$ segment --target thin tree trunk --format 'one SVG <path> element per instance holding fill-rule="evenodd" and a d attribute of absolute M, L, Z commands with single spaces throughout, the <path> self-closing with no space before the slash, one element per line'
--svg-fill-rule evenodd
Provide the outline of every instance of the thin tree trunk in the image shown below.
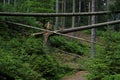
<path fill-rule="evenodd" d="M 79 0 L 79 14 L 81 11 L 81 0 Z M 80 26 L 81 17 L 79 15 L 78 20 L 78 26 Z"/>
<path fill-rule="evenodd" d="M 56 18 L 54 30 L 57 30 L 59 18 L 57 16 Z M 59 0 L 56 0 L 56 13 L 60 12 L 59 11 Z"/>
<path fill-rule="evenodd" d="M 17 3 L 16 5 L 17 1 L 15 0 L 14 1 L 14 6 L 16 9 Z"/>
<path fill-rule="evenodd" d="M 76 27 L 75 26 L 75 16 L 73 16 L 72 19 L 72 28 Z M 73 0 L 73 7 L 72 12 L 75 13 L 75 1 L 77 0 Z M 73 33 L 73 35 L 74 35 L 74 34 Z"/>
<path fill-rule="evenodd" d="M 5 6 L 6 2 L 6 1 L 4 0 L 3 3 Z"/>
<path fill-rule="evenodd" d="M 95 45 L 96 39 L 96 29 L 94 28 L 92 29 L 91 30 L 91 57 L 92 59 L 95 55 L 96 51 Z M 92 1 L 91 4 L 91 9 L 92 7 L 91 11 L 94 12 L 95 10 L 95 2 L 96 4 L 95 0 L 90 0 Z M 95 24 L 95 17 L 94 14 L 91 18 L 91 24 Z"/>
<path fill-rule="evenodd" d="M 91 1 L 89 0 L 88 5 L 88 12 L 91 12 Z M 88 25 L 92 24 L 91 23 L 91 16 L 88 16 Z"/>
<path fill-rule="evenodd" d="M 66 10 L 66 0 L 63 0 L 63 11 L 65 14 Z M 62 26 L 64 29 L 65 25 L 65 17 L 63 17 L 63 21 Z"/>
<path fill-rule="evenodd" d="M 28 6 L 27 8 L 27 12 L 30 12 L 30 10 Z M 28 0 L 28 4 L 30 1 L 31 0 Z"/>
<path fill-rule="evenodd" d="M 109 0 L 106 0 L 106 9 L 108 12 L 109 8 Z"/>
<path fill-rule="evenodd" d="M 10 4 L 10 0 L 8 0 L 8 4 Z"/>
<path fill-rule="evenodd" d="M 109 6 L 110 0 L 106 0 L 106 10 L 109 11 Z M 107 20 L 108 21 L 114 20 L 114 16 L 115 17 L 112 13 L 111 16 L 110 14 Z M 115 32 L 113 31 L 115 31 L 114 25 L 110 27 L 109 27 L 111 31 Z"/>
<path fill-rule="evenodd" d="M 61 2 L 61 8 L 60 9 L 62 14 L 63 12 L 63 0 L 61 0 L 60 4 Z M 63 17 L 60 17 L 60 21 L 61 19 L 60 24 L 60 28 L 58 29 L 61 29 L 63 22 Z"/>

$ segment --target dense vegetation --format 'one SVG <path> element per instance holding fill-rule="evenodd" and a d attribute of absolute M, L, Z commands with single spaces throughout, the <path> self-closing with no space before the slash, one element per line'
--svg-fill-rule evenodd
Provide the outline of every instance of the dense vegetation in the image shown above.
<path fill-rule="evenodd" d="M 117 30 L 113 31 L 109 28 L 113 26 L 109 26 L 108 24 L 109 29 L 108 27 L 107 30 L 104 34 L 102 34 L 104 41 L 104 46 L 101 47 L 97 47 L 101 50 L 97 52 L 99 54 L 95 56 L 97 57 L 93 59 L 88 59 L 88 60 L 85 64 L 86 68 L 90 73 L 90 75 L 88 75 L 88 80 L 119 80 L 120 76 L 120 53 L 119 55 L 120 51 L 120 35 L 119 37 L 120 32 L 118 32 L 118 30 L 119 26 L 114 26 L 116 27 L 115 29 Z M 120 1 L 116 0 L 111 0 L 110 3 L 109 9 L 113 11 L 119 10 L 119 6 L 118 6 L 120 3 Z M 119 16 L 115 17 L 119 19 Z M 101 36 L 100 34 L 99 36 Z"/>
<path fill-rule="evenodd" d="M 4 22 L 0 22 L 0 75 L 0 80 L 60 80 L 64 75 L 74 70 L 67 66 L 66 67 L 63 63 L 61 64 L 59 60 L 58 62 L 54 56 L 50 55 L 52 53 L 57 54 L 53 49 L 58 48 L 64 51 L 83 56 L 83 55 L 86 56 L 85 61 L 81 62 L 83 63 L 83 69 L 89 71 L 88 80 L 119 80 L 120 78 L 120 38 L 119 25 L 115 25 L 114 27 L 118 27 L 111 31 L 110 27 L 108 24 L 107 28 L 99 28 L 97 32 L 98 36 L 103 38 L 102 46 L 100 46 L 96 45 L 97 50 L 95 58 L 89 58 L 88 53 L 89 55 L 89 48 L 88 44 L 87 46 L 83 44 L 76 40 L 60 36 L 53 36 L 49 38 L 50 45 L 49 48 L 49 55 L 48 52 L 48 47 L 44 44 L 43 37 L 44 36 L 34 37 L 30 36 L 32 33 L 39 32 L 38 30 L 29 29 L 23 27 L 10 24 Z M 29 12 L 33 13 L 37 12 L 41 13 L 42 12 L 55 12 L 55 5 L 56 1 L 54 0 L 20 0 L 16 2 L 15 1 L 17 0 L 1 0 L 0 3 L 0 12 L 4 11 L 7 12 Z M 52 21 L 53 26 L 54 24 L 55 18 L 33 17 L 10 17 L 0 16 L 0 20 L 5 21 L 11 21 L 18 22 L 39 27 L 45 28 L 45 24 L 49 21 Z M 118 0 L 110 0 L 109 10 L 115 11 L 120 9 L 119 8 L 120 1 Z M 76 17 L 76 22 L 75 24 L 81 25 L 88 24 L 88 17 L 81 16 L 81 20 L 82 21 L 77 23 L 77 19 Z M 82 0 L 82 10 L 80 11 L 88 11 L 88 0 Z M 98 16 L 99 17 L 97 18 L 98 22 L 102 22 L 106 20 L 111 19 L 112 18 L 104 15 L 104 17 Z M 99 4 L 96 10 L 98 11 L 103 9 L 106 6 L 103 6 L 103 0 L 99 0 L 98 2 Z M 65 25 L 68 26 L 66 27 L 71 26 L 71 19 L 68 17 Z M 70 2 L 66 2 L 69 3 L 69 7 L 71 7 L 65 12 L 70 12 L 72 9 L 71 4 L 72 6 L 72 0 Z M 114 14 L 115 19 L 119 19 L 119 14 L 115 15 Z M 76 0 L 76 7 L 78 7 L 78 4 Z M 88 30 L 86 31 L 90 33 Z M 62 12 L 62 10 L 59 11 Z"/>
<path fill-rule="evenodd" d="M 14 79 L 11 80 L 34 80 L 59 80 L 63 75 L 72 70 L 65 66 L 59 63 L 54 57 L 49 55 L 50 54 L 46 54 L 46 48 L 43 44 L 43 42 L 42 38 L 27 37 L 23 36 L 19 33 L 17 33 L 15 29 L 8 29 L 8 26 L 2 25 L 0 31 L 0 36 L 1 34 L 0 41 L 1 42 L 0 49 L 0 76 L 1 74 L 0 78 L 3 80 L 6 78 L 8 79 L 6 80 L 10 80 L 9 76 L 10 77 Z M 12 34 L 9 34 L 10 33 Z"/>
<path fill-rule="evenodd" d="M 3 80 L 58 80 L 66 74 L 72 71 L 72 69 L 62 64 L 58 61 L 51 55 L 46 52 L 47 47 L 44 45 L 43 41 L 43 37 L 36 38 L 34 37 L 28 36 L 35 32 L 38 32 L 38 30 L 29 29 L 27 28 L 23 28 L 23 27 L 5 23 L 2 22 L 0 25 L 0 43 L 1 41 L 0 50 L 0 79 Z M 35 2 L 35 1 L 26 2 L 28 1 L 22 1 L 22 0 L 18 2 L 13 4 L 13 2 L 12 2 L 9 4 L 7 3 L 6 2 L 4 6 L 3 3 L 0 3 L 1 8 L 0 11 L 20 12 L 54 12 L 52 8 L 53 6 L 54 1 L 49 1 L 52 3 L 47 2 L 48 5 L 47 6 L 43 6 L 45 5 L 41 3 L 44 1 Z M 43 18 L 25 17 L 0 17 L 0 20 L 6 20 L 18 22 L 27 24 L 39 27 L 43 27 L 43 24 L 47 22 L 50 18 Z M 81 44 L 76 44 L 73 47 L 74 42 L 69 42 L 66 48 L 66 45 L 62 46 L 63 47 L 62 49 L 67 51 L 68 49 L 71 52 L 77 51 L 75 53 L 79 54 L 79 55 L 83 54 L 83 50 L 82 52 L 78 49 L 81 49 Z M 62 37 L 53 37 L 52 39 L 51 37 L 51 45 L 55 47 L 56 42 L 59 40 L 58 38 L 60 38 L 61 41 L 63 38 L 66 43 L 67 41 L 68 40 Z M 79 47 L 77 48 L 73 48 L 76 50 L 71 51 L 72 49 L 71 48 L 76 46 L 76 45 Z M 39 24 L 35 22 L 39 20 Z M 50 53 L 54 53 L 54 51 L 50 51 Z M 62 43 L 61 43 L 57 45 L 62 45 Z M 50 6 L 51 8 L 51 9 L 49 8 Z M 23 3 L 22 5 L 20 4 Z M 27 4 L 29 5 L 24 5 Z"/>
<path fill-rule="evenodd" d="M 120 42 L 120 37 L 118 36 L 119 34 L 119 32 L 115 32 L 111 34 L 105 36 L 105 43 L 103 44 L 105 44 L 104 48 L 103 46 L 101 50 L 103 51 L 98 52 L 98 56 L 96 58 L 92 59 L 88 59 L 88 62 L 87 60 L 85 67 L 86 65 L 86 69 L 91 73 L 89 76 L 89 80 L 118 80 L 120 72 L 120 65 L 119 61 L 120 63 L 120 57 L 119 59 L 120 55 L 119 56 L 120 48 L 119 46 Z"/>
<path fill-rule="evenodd" d="M 71 53 L 75 53 L 79 55 L 86 55 L 84 54 L 88 51 L 88 47 L 80 43 L 79 41 L 75 40 L 71 40 L 67 41 L 69 40 L 61 36 L 55 36 L 51 38 L 50 39 L 51 46 L 55 47 L 60 49 Z"/>

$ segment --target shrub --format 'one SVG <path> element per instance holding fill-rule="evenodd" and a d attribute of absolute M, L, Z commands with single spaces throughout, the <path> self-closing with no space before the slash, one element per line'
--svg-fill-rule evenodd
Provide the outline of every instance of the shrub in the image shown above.
<path fill-rule="evenodd" d="M 45 54 L 46 52 L 46 48 L 44 44 L 43 45 L 43 40 L 39 38 L 38 39 L 32 38 L 28 38 L 27 40 L 26 38 L 22 46 L 23 48 L 24 50 L 25 48 L 25 52 L 29 54 Z"/>
<path fill-rule="evenodd" d="M 119 80 L 120 78 L 120 74 L 115 74 L 117 75 L 112 75 L 106 76 L 101 80 Z"/>
<path fill-rule="evenodd" d="M 88 59 L 84 64 L 85 67 L 88 72 L 89 70 L 90 74 L 88 76 L 88 80 L 100 80 L 104 77 L 106 77 L 104 76 L 109 74 L 109 68 L 105 61 L 104 61 L 100 59 Z"/>
<path fill-rule="evenodd" d="M 0 69 L 1 67 L 0 71 L 2 75 L 2 73 L 8 75 L 12 77 L 16 80 L 16 79 L 19 80 L 34 80 L 32 79 L 37 80 L 42 79 L 41 75 L 39 74 L 41 73 L 38 73 L 31 69 L 33 68 L 30 68 L 30 64 L 22 61 L 18 56 L 14 56 L 14 54 L 3 51 L 5 50 L 0 49 Z M 6 78 L 8 77 L 4 76 L 2 76 Z"/>
<path fill-rule="evenodd" d="M 87 47 L 83 45 L 79 42 L 75 40 L 71 40 L 67 41 L 69 40 L 65 38 L 60 36 L 55 36 L 51 38 L 50 39 L 51 46 L 53 46 L 59 48 L 68 52 L 77 53 L 75 54 L 83 55 L 85 50 L 86 50 L 88 49 L 84 47 Z"/>
<path fill-rule="evenodd" d="M 43 56 L 39 56 L 38 60 L 37 58 L 35 63 L 38 63 L 39 64 L 35 66 L 34 69 L 42 74 L 42 77 L 46 79 L 47 80 L 60 80 L 62 76 L 68 72 L 69 72 L 72 70 L 67 68 L 67 67 L 61 66 L 59 62 L 55 60 L 55 58 L 49 55 L 45 55 Z M 66 70 L 67 69 L 67 72 Z"/>
<path fill-rule="evenodd" d="M 0 71 L 2 75 L 4 74 L 7 76 L 1 76 L 4 78 L 8 78 L 8 76 L 14 78 L 16 80 L 58 80 L 65 74 L 70 71 L 72 70 L 65 66 L 63 66 L 56 61 L 55 58 L 49 55 L 45 54 L 45 48 L 41 39 L 37 38 L 38 39 L 32 38 L 26 38 L 24 37 L 19 39 L 17 38 L 13 38 L 9 41 L 3 41 L 3 38 L 0 38 L 1 45 L 0 46 Z"/>
<path fill-rule="evenodd" d="M 105 45 L 102 52 L 100 53 L 98 54 L 100 54 L 99 57 L 97 57 L 94 59 L 87 62 L 86 63 L 86 68 L 90 73 L 89 80 L 103 80 L 101 79 L 106 80 L 117 80 L 117 77 L 119 76 L 113 77 L 115 76 L 107 76 L 109 75 L 113 75 L 120 74 L 120 62 L 119 64 L 120 60 L 120 53 L 119 55 L 120 51 L 120 45 L 119 45 L 120 43 L 119 38 L 120 40 L 119 33 L 120 32 L 115 32 L 111 34 L 109 32 L 105 37 Z"/>

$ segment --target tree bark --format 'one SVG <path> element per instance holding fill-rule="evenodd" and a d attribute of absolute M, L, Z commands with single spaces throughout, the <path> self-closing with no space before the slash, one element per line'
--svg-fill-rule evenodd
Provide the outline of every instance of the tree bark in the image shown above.
<path fill-rule="evenodd" d="M 75 26 L 75 16 L 73 16 L 72 19 L 72 28 L 76 27 Z M 75 1 L 77 0 L 73 0 L 73 7 L 72 12 L 75 13 Z M 71 34 L 74 35 L 74 34 L 75 33 Z"/>
<path fill-rule="evenodd" d="M 3 3 L 5 6 L 6 1 L 4 0 Z"/>
<path fill-rule="evenodd" d="M 66 10 L 66 0 L 63 0 L 63 11 L 65 14 Z M 65 26 L 65 17 L 63 17 L 62 27 L 64 28 Z"/>
<path fill-rule="evenodd" d="M 96 29 L 94 28 L 92 29 L 91 30 L 91 58 L 95 58 L 94 57 L 96 53 L 95 43 L 96 41 Z M 95 3 L 96 3 L 95 0 L 90 0 L 92 1 L 91 4 L 91 9 L 92 7 L 91 11 L 94 12 L 95 10 L 95 6 L 96 8 Z M 95 16 L 94 14 L 91 18 L 91 24 L 95 24 L 95 19 L 96 21 Z"/>
<path fill-rule="evenodd" d="M 115 18 L 114 14 L 110 14 L 112 15 L 108 15 L 108 17 L 107 21 L 115 20 L 113 19 Z M 109 11 L 110 0 L 106 0 L 106 10 Z M 115 27 L 116 26 L 112 25 L 113 26 L 108 29 L 111 30 L 113 33 L 115 31 Z"/>
<path fill-rule="evenodd" d="M 17 2 L 18 1 L 14 0 L 14 5 L 15 9 L 17 6 Z"/>
<path fill-rule="evenodd" d="M 91 12 L 91 0 L 89 0 L 88 5 L 88 12 Z M 91 23 L 91 16 L 88 16 L 88 25 L 92 24 Z"/>
<path fill-rule="evenodd" d="M 79 0 L 79 14 L 81 11 L 81 0 Z M 81 16 L 79 16 L 78 19 L 78 26 L 80 26 Z"/>
<path fill-rule="evenodd" d="M 8 0 L 8 4 L 10 4 L 10 0 Z"/>
<path fill-rule="evenodd" d="M 30 12 L 30 8 L 28 6 L 27 11 L 28 12 Z M 28 4 L 30 1 L 31 0 L 27 0 Z"/>
<path fill-rule="evenodd" d="M 59 19 L 58 16 L 56 18 L 54 30 L 57 30 L 58 24 Z M 59 11 L 59 0 L 56 0 L 56 13 L 60 12 Z"/>

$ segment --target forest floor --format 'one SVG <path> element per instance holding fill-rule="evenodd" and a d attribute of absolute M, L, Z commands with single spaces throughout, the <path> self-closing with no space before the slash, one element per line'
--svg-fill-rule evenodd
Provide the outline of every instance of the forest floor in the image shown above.
<path fill-rule="evenodd" d="M 60 63 L 65 65 L 74 70 L 75 70 L 75 71 L 71 73 L 64 76 L 61 80 L 87 80 L 85 77 L 85 76 L 87 73 L 87 72 L 82 70 L 81 65 L 79 61 L 83 60 L 82 59 L 81 57 L 77 56 L 75 55 L 77 54 L 69 55 L 71 54 L 67 54 L 60 52 L 56 54 L 53 54 L 53 56 L 57 59 L 55 60 L 60 61 Z"/>
<path fill-rule="evenodd" d="M 76 71 L 74 72 L 73 72 L 64 76 L 61 80 L 87 80 L 85 76 L 89 73 L 88 72 L 83 70 L 82 71 L 82 67 L 79 61 L 83 60 L 82 59 L 82 57 L 78 56 L 75 55 L 77 54 L 69 55 L 71 54 L 67 54 L 60 52 L 61 53 L 53 54 L 56 58 L 56 59 L 62 63 L 62 64 L 65 63 L 63 64 L 74 70 Z"/>
<path fill-rule="evenodd" d="M 91 41 L 91 34 L 87 34 L 81 31 L 75 31 L 77 32 L 69 33 L 67 34 L 70 35 L 74 34 L 74 36 L 79 38 L 83 38 L 85 40 L 81 40 L 79 41 L 86 45 L 89 45 L 90 47 L 90 42 L 88 41 Z M 96 41 L 97 43 L 101 43 L 102 41 L 102 39 L 100 37 L 96 36 Z M 86 40 L 87 40 L 87 41 L 86 42 Z"/>
<path fill-rule="evenodd" d="M 79 71 L 74 74 L 67 76 L 66 76 L 61 80 L 87 80 L 85 76 L 87 75 L 87 72 L 85 71 Z"/>
<path fill-rule="evenodd" d="M 70 75 L 68 75 L 64 76 L 61 80 L 87 80 L 86 75 L 89 73 L 86 71 L 79 70 L 81 67 L 81 65 L 79 61 L 82 60 L 82 56 L 81 58 L 79 57 L 72 56 L 67 54 L 59 54 L 58 57 L 59 55 L 59 59 L 63 61 L 63 63 L 64 63 L 70 67 L 76 69 L 78 69 L 78 71 Z M 73 35 L 80 38 L 84 38 L 85 40 L 89 40 L 90 41 L 91 39 L 91 35 L 90 34 L 86 34 L 83 32 L 77 31 L 79 32 L 74 32 L 75 35 Z M 82 40 L 79 41 L 86 45 L 89 45 L 90 47 L 90 42 L 87 42 Z M 102 39 L 101 41 L 101 38 L 97 37 L 96 40 L 97 42 L 101 43 Z M 72 34 L 67 34 L 70 35 Z"/>

